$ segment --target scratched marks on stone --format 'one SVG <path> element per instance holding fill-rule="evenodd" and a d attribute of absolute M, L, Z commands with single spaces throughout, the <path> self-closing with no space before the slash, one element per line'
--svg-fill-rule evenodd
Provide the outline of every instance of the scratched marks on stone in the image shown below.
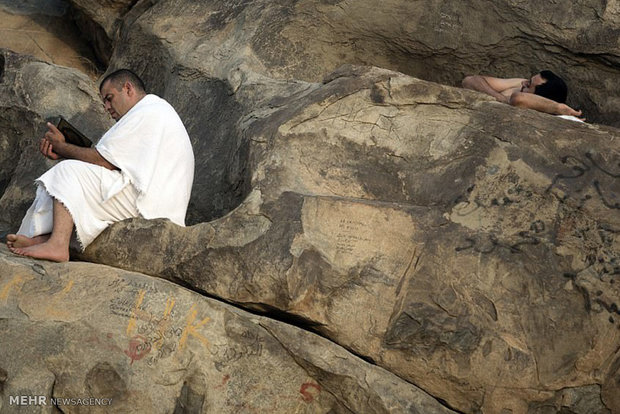
<path fill-rule="evenodd" d="M 540 243 L 540 239 L 532 234 L 528 231 L 520 231 L 517 237 L 513 237 L 511 241 L 504 241 L 500 240 L 493 234 L 482 234 L 474 238 L 469 237 L 465 238 L 463 244 L 455 248 L 455 251 L 459 252 L 472 249 L 475 253 L 488 254 L 504 249 L 512 253 L 521 253 L 524 246 L 529 245 L 537 245 Z"/>
<path fill-rule="evenodd" d="M 455 248 L 456 252 L 471 250 L 477 253 L 485 254 L 489 254 L 503 249 L 511 253 L 521 253 L 524 246 L 534 246 L 541 243 L 541 237 L 547 232 L 547 226 L 543 220 L 538 219 L 531 222 L 528 230 L 519 231 L 516 235 L 506 237 L 502 239 L 498 238 L 494 233 L 481 233 L 473 237 L 466 237 L 460 245 Z"/>
<path fill-rule="evenodd" d="M 108 288 L 113 292 L 118 294 L 118 296 L 112 299 L 109 304 L 109 308 L 112 313 L 116 315 L 131 318 L 135 306 L 135 302 L 133 299 L 129 299 L 130 295 L 140 294 L 138 292 L 144 292 L 142 295 L 147 293 L 152 294 L 158 294 L 159 290 L 154 283 L 145 281 L 137 281 L 120 277 L 113 280 L 108 284 Z"/>
<path fill-rule="evenodd" d="M 558 246 L 570 247 L 574 258 L 579 258 L 583 265 L 575 268 L 574 272 L 566 274 L 567 277 L 572 277 L 587 270 L 593 275 L 600 279 L 613 284 L 620 276 L 620 230 L 615 230 L 608 225 L 600 224 L 593 221 L 577 223 L 573 220 L 565 219 L 557 227 L 555 241 Z"/>
<path fill-rule="evenodd" d="M 464 236 L 455 248 L 456 252 L 470 251 L 483 254 L 504 251 L 512 253 L 521 253 L 529 246 L 536 246 L 549 236 L 551 227 L 550 222 L 556 213 L 557 201 L 548 195 L 541 195 L 529 181 L 523 179 L 519 170 L 510 165 L 491 165 L 479 171 L 477 183 L 467 188 L 466 192 L 455 199 L 449 216 L 451 221 L 473 231 L 474 235 Z"/>
<path fill-rule="evenodd" d="M 339 221 L 336 239 L 336 250 L 341 253 L 353 254 L 359 247 L 360 243 L 370 243 L 371 239 L 362 235 L 366 231 L 366 224 L 359 221 L 344 218 Z"/>
<path fill-rule="evenodd" d="M 175 352 L 183 350 L 190 342 L 196 342 L 208 348 L 209 342 L 205 335 L 205 325 L 210 321 L 209 317 L 202 316 L 196 304 L 192 304 L 186 314 L 179 310 L 174 297 L 168 296 L 158 288 L 154 282 L 146 281 L 139 281 L 127 278 L 120 277 L 110 282 L 107 286 L 118 295 L 110 300 L 109 307 L 111 314 L 128 319 L 124 334 L 128 339 L 124 353 L 129 357 L 132 365 L 135 361 L 143 360 L 151 366 L 160 360 L 172 356 Z"/>
<path fill-rule="evenodd" d="M 237 338 L 237 342 L 231 342 L 224 344 L 213 344 L 210 348 L 210 354 L 214 357 L 216 370 L 221 371 L 242 358 L 253 357 L 258 357 L 262 356 L 264 344 L 264 340 L 257 332 L 250 330 L 244 330 Z"/>
<path fill-rule="evenodd" d="M 569 155 L 563 156 L 560 160 L 562 164 L 570 168 L 568 172 L 557 174 L 546 191 L 555 195 L 562 201 L 572 199 L 578 202 L 578 206 L 582 207 L 594 197 L 598 197 L 604 206 L 609 209 L 620 210 L 620 196 L 617 192 L 620 185 L 620 161 L 606 162 L 591 152 L 586 152 L 582 158 Z"/>

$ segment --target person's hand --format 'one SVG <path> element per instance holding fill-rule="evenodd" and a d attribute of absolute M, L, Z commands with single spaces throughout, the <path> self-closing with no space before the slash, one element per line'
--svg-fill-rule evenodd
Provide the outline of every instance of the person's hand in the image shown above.
<path fill-rule="evenodd" d="M 67 142 L 63 134 L 58 130 L 56 126 L 49 122 L 47 124 L 48 130 L 45 134 L 44 138 L 52 144 L 54 145 L 58 145 L 59 143 L 63 143 Z"/>
<path fill-rule="evenodd" d="M 47 158 L 53 160 L 57 160 L 61 158 L 58 154 L 54 152 L 53 148 L 53 144 L 48 140 L 45 138 L 43 138 L 40 143 L 39 149 L 42 154 Z"/>
<path fill-rule="evenodd" d="M 54 150 L 54 145 L 62 145 L 62 143 L 65 143 L 65 137 L 53 124 L 48 122 L 47 124 L 48 130 L 45 134 L 44 138 L 41 140 L 39 148 L 40 152 L 48 159 L 57 160 L 61 158 Z"/>

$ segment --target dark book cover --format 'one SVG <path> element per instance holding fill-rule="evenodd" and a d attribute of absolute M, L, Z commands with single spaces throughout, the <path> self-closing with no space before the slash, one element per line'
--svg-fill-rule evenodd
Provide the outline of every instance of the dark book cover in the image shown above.
<path fill-rule="evenodd" d="M 84 147 L 92 147 L 92 141 L 83 134 L 66 120 L 64 117 L 60 116 L 60 119 L 57 125 L 58 130 L 65 136 L 66 142 L 79 146 Z"/>

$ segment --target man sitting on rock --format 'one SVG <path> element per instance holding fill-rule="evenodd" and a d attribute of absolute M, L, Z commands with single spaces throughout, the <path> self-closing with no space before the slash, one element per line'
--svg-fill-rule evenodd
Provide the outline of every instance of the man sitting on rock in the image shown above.
<path fill-rule="evenodd" d="M 549 70 L 544 70 L 528 79 L 514 78 L 505 79 L 478 75 L 464 77 L 462 87 L 486 93 L 499 101 L 518 107 L 527 108 L 555 115 L 564 115 L 576 117 L 581 116 L 581 111 L 577 111 L 565 104 L 567 96 L 567 86 L 562 79 Z"/>
<path fill-rule="evenodd" d="M 126 69 L 122 69 L 105 77 L 100 85 L 100 92 L 105 108 L 117 123 L 109 129 L 94 148 L 79 147 L 66 142 L 63 134 L 51 123 L 47 124 L 48 130 L 40 144 L 40 153 L 52 160 L 64 159 L 36 180 L 38 186 L 35 200 L 24 218 L 17 234 L 8 234 L 7 243 L 10 250 L 16 254 L 60 262 L 69 261 L 69 247 L 74 228 L 81 250 L 85 249 L 106 227 L 115 222 L 134 217 L 155 218 L 166 218 L 183 227 L 194 175 L 194 157 L 190 140 L 181 119 L 169 103 L 155 95 L 146 94 L 143 82 L 136 74 Z"/>

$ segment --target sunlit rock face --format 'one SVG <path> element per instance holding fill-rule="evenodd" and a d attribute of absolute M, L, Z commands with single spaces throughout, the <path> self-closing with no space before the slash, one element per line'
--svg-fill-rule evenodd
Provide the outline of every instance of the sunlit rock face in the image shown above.
<path fill-rule="evenodd" d="M 100 71 L 98 60 L 87 39 L 80 33 L 78 28 L 71 19 L 75 16 L 69 3 L 63 0 L 32 0 L 28 1 L 16 0 L 1 0 L 0 5 L 0 48 L 6 48 L 21 54 L 31 55 L 41 60 L 51 63 L 76 68 L 95 79 Z"/>
<path fill-rule="evenodd" d="M 565 78 L 569 85 L 569 104 L 582 109 L 590 121 L 619 126 L 620 8 L 616 1 L 566 0 L 532 3 L 514 0 L 490 2 L 479 0 L 422 1 L 390 0 L 378 7 L 374 1 L 256 1 L 250 2 L 173 0 L 140 2 L 128 11 L 128 1 L 111 1 L 71 0 L 72 4 L 101 27 L 117 51 L 117 58 L 143 68 L 182 64 L 225 79 L 227 73 L 240 67 L 241 73 L 254 72 L 278 79 L 316 81 L 343 64 L 359 64 L 377 66 L 399 71 L 422 79 L 458 86 L 465 75 L 480 73 L 502 77 L 526 78 L 544 69 L 550 69 Z M 172 59 L 157 60 L 156 46 L 163 48 Z"/>
<path fill-rule="evenodd" d="M 45 405 L 27 407 L 34 412 L 43 412 L 54 405 L 66 411 L 87 409 L 107 412 L 192 413 L 210 412 L 235 413 L 246 411 L 280 413 L 300 412 L 305 413 L 327 412 L 348 413 L 422 412 L 436 414 L 453 413 L 424 392 L 385 370 L 363 361 L 326 339 L 286 324 L 244 312 L 161 279 L 108 267 L 85 263 L 53 264 L 46 262 L 34 264 L 29 260 L 12 256 L 3 245 L 0 249 L 0 331 L 4 342 L 0 352 L 0 410 L 12 413 L 23 408 L 14 400 L 20 396 L 46 397 Z"/>
<path fill-rule="evenodd" d="M 581 124 L 528 110 L 520 110 L 481 97 L 476 93 L 422 81 L 397 73 L 379 69 L 343 68 L 326 83 L 247 128 L 252 191 L 242 205 L 221 219 L 183 229 L 164 222 L 131 221 L 112 227 L 85 251 L 86 259 L 169 278 L 259 311 L 279 310 L 298 317 L 322 334 L 368 358 L 465 412 L 523 412 L 563 400 L 566 390 L 597 402 L 596 409 L 615 408 L 616 353 L 619 336 L 617 264 L 618 242 L 618 129 Z"/>
<path fill-rule="evenodd" d="M 393 3 L 372 12 L 360 2 L 139 2 L 132 8 L 122 3 L 71 2 L 90 22 L 104 29 L 111 69 L 128 66 L 143 75 L 150 90 L 170 100 L 187 125 L 198 163 L 186 229 L 162 220 L 134 219 L 111 226 L 81 255 L 74 257 L 101 264 L 70 264 L 45 266 L 5 254 L 0 294 L 17 291 L 4 308 L 10 318 L 45 314 L 48 319 L 65 321 L 72 314 L 81 315 L 80 324 L 109 321 L 96 335 L 123 350 L 107 364 L 85 368 L 81 354 L 55 354 L 57 358 L 73 358 L 80 375 L 60 383 L 66 390 L 106 389 L 99 377 L 119 377 L 118 384 L 133 382 L 138 349 L 163 349 L 163 344 L 147 335 L 144 343 L 135 341 L 145 319 L 165 314 L 169 297 L 183 296 L 170 323 L 181 328 L 193 315 L 190 303 L 202 302 L 191 322 L 206 321 L 185 338 L 199 372 L 179 374 L 161 391 L 139 391 L 143 402 L 162 401 L 159 407 L 197 406 L 206 400 L 215 407 L 256 400 L 251 387 L 236 399 L 217 400 L 212 390 L 247 369 L 258 376 L 268 396 L 263 405 L 250 405 L 260 412 L 268 406 L 290 410 L 294 401 L 308 412 L 386 412 L 392 406 L 396 411 L 436 412 L 449 408 L 468 413 L 612 413 L 620 410 L 617 388 L 620 358 L 619 276 L 620 201 L 618 129 L 597 124 L 582 124 L 496 102 L 484 95 L 418 78 L 455 85 L 464 74 L 487 71 L 503 76 L 525 75 L 542 66 L 564 69 L 571 88 L 571 104 L 588 105 L 595 119 L 616 122 L 617 11 L 610 2 L 577 14 L 576 3 L 544 21 L 547 5 L 526 14 L 519 2 L 502 2 L 483 8 L 480 4 Z M 42 121 L 52 113 L 70 111 L 95 137 L 109 124 L 97 98 L 96 85 L 78 73 L 4 52 L 1 91 L 6 156 L 0 154 L 0 172 L 6 185 L 0 203 L 11 213 L 2 219 L 14 230 L 33 193 L 32 179 L 49 167 L 33 150 Z M 203 294 L 293 324 L 303 329 L 289 335 L 301 338 L 296 346 L 283 345 L 294 362 L 284 355 L 223 371 L 219 354 L 200 339 L 238 350 L 252 347 L 223 321 L 214 341 L 207 329 L 211 321 L 224 318 L 207 308 L 224 306 L 203 298 Z M 381 391 L 357 368 L 336 368 L 334 360 L 320 360 L 305 354 L 309 329 L 325 338 L 318 346 L 320 355 L 336 344 L 397 376 L 404 382 L 381 379 Z M 29 299 L 24 292 L 45 291 L 59 296 L 71 282 L 103 299 L 90 317 L 70 307 L 63 320 L 42 308 L 54 298 Z M 435 398 L 434 405 L 404 406 L 401 386 L 417 385 Z M 132 289 L 107 284 L 111 292 L 95 289 L 108 264 Z M 49 274 L 51 288 L 19 284 L 15 274 Z M 156 365 L 149 374 L 179 372 L 188 353 L 178 352 L 175 365 Z M 259 365 L 286 367 L 286 376 L 269 381 Z M 55 370 L 36 383 L 48 391 Z M 577 40 L 601 34 L 588 50 Z M 78 298 L 64 304 L 79 307 L 91 302 Z M 320 406 L 305 406 L 324 390 Z M 59 86 L 36 87 L 44 78 Z M 273 389 L 289 396 L 279 401 Z M 6 331 L 16 333 L 13 319 Z"/>

